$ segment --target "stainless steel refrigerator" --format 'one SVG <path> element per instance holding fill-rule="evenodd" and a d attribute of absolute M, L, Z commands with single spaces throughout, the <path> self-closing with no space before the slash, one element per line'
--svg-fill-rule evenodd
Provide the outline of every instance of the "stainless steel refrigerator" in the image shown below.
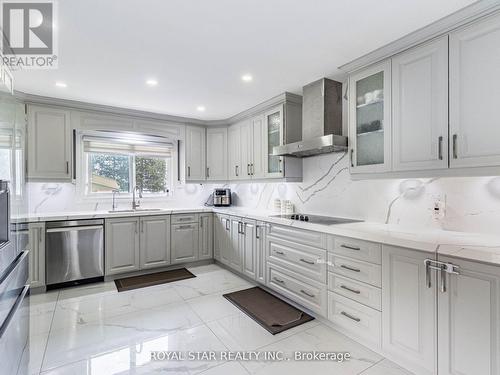
<path fill-rule="evenodd" d="M 0 374 L 24 375 L 28 373 L 29 349 L 29 272 L 28 259 L 29 247 L 27 239 L 28 235 L 26 225 L 21 224 L 23 214 L 27 213 L 27 203 L 25 177 L 25 142 L 26 120 L 24 105 L 9 94 L 0 93 Z"/>

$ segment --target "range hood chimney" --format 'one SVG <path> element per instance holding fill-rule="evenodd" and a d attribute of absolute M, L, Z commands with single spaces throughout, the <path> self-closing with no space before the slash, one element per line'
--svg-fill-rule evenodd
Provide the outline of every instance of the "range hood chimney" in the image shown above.
<path fill-rule="evenodd" d="M 345 151 L 347 148 L 347 137 L 342 135 L 342 83 L 324 78 L 307 85 L 303 87 L 302 124 L 302 141 L 291 143 L 281 146 L 274 147 L 273 154 L 280 156 L 307 157 L 327 153 Z"/>

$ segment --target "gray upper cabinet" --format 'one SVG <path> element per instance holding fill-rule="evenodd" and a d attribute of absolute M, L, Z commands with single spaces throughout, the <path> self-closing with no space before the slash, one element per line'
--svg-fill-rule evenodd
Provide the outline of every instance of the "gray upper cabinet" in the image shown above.
<path fill-rule="evenodd" d="M 164 215 L 166 216 L 159 216 L 141 217 L 140 222 L 140 263 L 141 269 L 153 268 L 170 265 L 170 216 Z"/>
<path fill-rule="evenodd" d="M 227 180 L 228 175 L 227 172 L 228 168 L 227 137 L 227 128 L 207 128 L 206 135 L 207 152 L 206 179 L 209 180 Z"/>
<path fill-rule="evenodd" d="M 349 78 L 349 137 L 350 147 L 351 173 L 363 173 L 384 172 L 391 171 L 391 61 L 387 60 L 352 74 Z"/>
<path fill-rule="evenodd" d="M 199 235 L 199 259 L 209 259 L 213 258 L 214 232 L 213 213 L 207 213 L 205 214 L 200 214 L 199 219 L 199 228 L 200 226 Z"/>
<path fill-rule="evenodd" d="M 201 181 L 206 179 L 206 136 L 205 134 L 206 130 L 204 127 L 186 126 L 186 132 L 185 162 L 186 166 L 185 177 L 186 181 Z"/>
<path fill-rule="evenodd" d="M 28 135 L 28 164 L 27 178 L 33 180 L 71 181 L 72 177 L 72 135 L 70 119 L 70 111 L 48 107 L 29 106 L 27 133 Z"/>
<path fill-rule="evenodd" d="M 236 180 L 242 178 L 241 155 L 240 143 L 241 141 L 241 129 L 240 124 L 236 124 L 228 127 L 228 176 L 229 180 Z"/>
<path fill-rule="evenodd" d="M 392 60 L 392 123 L 393 133 L 392 158 L 394 171 L 440 169 L 448 167 L 448 37 L 446 36 L 429 43 L 415 48 L 396 56 Z"/>
<path fill-rule="evenodd" d="M 184 263 L 195 261 L 199 259 L 199 225 L 197 220 L 196 222 L 181 224 L 171 224 L 171 264 Z"/>
<path fill-rule="evenodd" d="M 500 101 L 500 93 L 498 79 L 500 75 L 500 15 L 497 14 L 450 34 L 450 138 L 451 151 L 450 164 L 451 168 L 462 167 L 493 166 L 500 166 L 500 126 L 498 126 L 498 105 Z"/>
<path fill-rule="evenodd" d="M 283 145 L 285 143 L 284 130 L 284 111 L 283 104 L 270 110 L 264 114 L 264 124 L 265 128 L 264 143 L 264 147 L 266 151 L 265 164 L 265 173 L 267 177 L 276 178 L 284 177 L 284 157 L 280 156 L 274 156 L 273 151 L 274 147 Z"/>
<path fill-rule="evenodd" d="M 140 258 L 140 239 L 139 232 L 140 218 L 118 218 L 105 220 L 105 274 L 110 275 L 135 271 L 139 270 L 141 265 Z"/>

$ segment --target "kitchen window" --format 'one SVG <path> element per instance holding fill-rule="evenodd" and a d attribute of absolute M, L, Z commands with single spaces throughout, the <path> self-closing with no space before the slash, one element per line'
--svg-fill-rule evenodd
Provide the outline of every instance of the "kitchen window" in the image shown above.
<path fill-rule="evenodd" d="M 166 138 L 161 137 L 145 136 L 137 134 L 102 132 L 94 132 L 81 135 L 83 156 L 82 161 L 83 172 L 81 177 L 85 180 L 84 195 L 97 197 L 109 195 L 114 191 L 127 194 L 132 192 L 133 188 L 137 186 L 145 196 L 165 196 L 170 192 L 172 180 L 172 155 L 174 151 L 174 144 Z"/>

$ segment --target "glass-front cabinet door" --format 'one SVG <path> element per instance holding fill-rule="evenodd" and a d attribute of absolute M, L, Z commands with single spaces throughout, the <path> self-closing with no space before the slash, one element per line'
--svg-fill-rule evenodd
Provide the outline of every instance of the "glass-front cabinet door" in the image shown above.
<path fill-rule="evenodd" d="M 390 170 L 391 124 L 391 62 L 387 61 L 352 74 L 349 79 L 349 154 L 351 166 L 351 173 L 363 173 L 382 172 Z"/>
<path fill-rule="evenodd" d="M 266 126 L 264 128 L 265 133 L 264 137 L 266 146 L 265 150 L 266 154 L 266 173 L 267 177 L 283 177 L 284 173 L 283 172 L 283 157 L 273 155 L 273 150 L 275 146 L 279 146 L 283 144 L 284 135 L 283 132 L 283 124 L 284 120 L 283 115 L 283 106 L 281 105 L 269 111 L 265 115 L 265 122 Z"/>

